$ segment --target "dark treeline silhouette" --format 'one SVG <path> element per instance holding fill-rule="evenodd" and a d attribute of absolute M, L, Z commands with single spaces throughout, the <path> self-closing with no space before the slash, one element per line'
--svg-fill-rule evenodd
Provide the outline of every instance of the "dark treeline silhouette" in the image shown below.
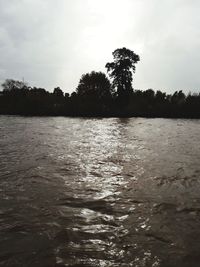
<path fill-rule="evenodd" d="M 145 91 L 139 90 L 134 90 L 132 87 L 133 75 L 135 71 L 135 64 L 140 60 L 139 56 L 129 49 L 123 48 L 117 49 L 113 52 L 113 62 L 105 64 L 110 80 L 104 73 L 93 71 L 82 76 L 76 89 L 72 94 L 65 93 L 58 87 L 51 93 L 42 88 L 30 87 L 25 82 L 8 79 L 1 85 L 3 89 L 0 93 L 0 114 L 11 115 L 44 116 L 77 116 L 126 117 L 153 117 L 176 118 L 200 118 L 200 94 L 188 94 L 187 96 L 180 90 L 171 95 L 160 91 L 156 91 L 149 89 Z"/>

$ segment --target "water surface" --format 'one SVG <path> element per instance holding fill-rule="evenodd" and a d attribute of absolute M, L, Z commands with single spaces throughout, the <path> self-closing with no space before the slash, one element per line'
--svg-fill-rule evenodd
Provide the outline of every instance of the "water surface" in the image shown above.
<path fill-rule="evenodd" d="M 9 116 L 0 116 L 0 266 L 25 267 L 54 267 L 73 266 L 126 267 L 130 266 L 139 267 L 199 267 L 200 257 L 200 186 L 199 182 L 200 174 L 200 120 L 192 120 L 144 119 L 140 118 L 125 119 L 113 118 L 109 119 L 65 118 L 28 118 Z"/>

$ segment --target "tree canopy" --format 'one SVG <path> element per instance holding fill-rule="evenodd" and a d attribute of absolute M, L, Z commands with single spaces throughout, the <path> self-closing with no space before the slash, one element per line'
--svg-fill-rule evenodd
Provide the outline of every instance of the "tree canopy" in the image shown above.
<path fill-rule="evenodd" d="M 113 81 L 113 85 L 115 89 L 116 87 L 118 97 L 122 99 L 123 99 L 127 98 L 130 93 L 131 91 L 132 93 L 132 83 L 133 77 L 132 79 L 133 74 L 135 71 L 135 64 L 140 60 L 139 56 L 132 51 L 124 47 L 123 48 L 117 49 L 112 53 L 114 58 L 114 61 L 110 63 L 107 63 L 105 67 L 107 68 L 108 73 L 110 77 Z"/>
<path fill-rule="evenodd" d="M 113 53 L 114 61 L 105 65 L 112 82 L 112 84 L 103 72 L 97 72 L 93 71 L 89 73 L 83 74 L 75 91 L 70 94 L 64 93 L 59 86 L 54 88 L 53 92 L 49 92 L 42 88 L 31 87 L 22 81 L 7 79 L 2 85 L 3 90 L 0 93 L 0 114 L 47 116 L 58 116 L 62 115 L 69 116 L 79 116 L 122 117 L 153 117 L 188 118 L 200 118 L 200 94 L 188 94 L 187 96 L 180 90 L 171 95 L 151 89 L 145 91 L 139 90 L 133 90 L 132 85 L 133 75 L 135 71 L 135 65 L 140 60 L 139 56 L 132 51 L 126 48 L 116 49 Z"/>
<path fill-rule="evenodd" d="M 82 76 L 79 82 L 79 84 L 76 90 L 78 96 L 87 98 L 91 98 L 94 100 L 102 100 L 111 97 L 112 95 L 111 83 L 110 82 L 104 73 L 92 71 L 91 73 L 87 73 L 83 75 Z"/>
<path fill-rule="evenodd" d="M 60 87 L 55 87 L 57 88 L 54 88 L 53 94 L 59 97 L 63 97 L 63 94 L 64 96 L 62 89 L 61 91 Z"/>
<path fill-rule="evenodd" d="M 6 79 L 4 83 L 1 85 L 3 88 L 3 90 L 8 91 L 12 90 L 19 89 L 27 88 L 28 85 L 25 82 L 12 79 Z"/>

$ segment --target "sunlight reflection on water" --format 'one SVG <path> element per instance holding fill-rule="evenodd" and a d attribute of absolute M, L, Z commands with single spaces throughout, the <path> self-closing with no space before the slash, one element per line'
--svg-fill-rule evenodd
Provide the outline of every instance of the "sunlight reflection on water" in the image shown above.
<path fill-rule="evenodd" d="M 6 117 L 0 117 L 0 127 L 2 132 L 0 138 L 0 177 L 1 181 L 0 198 L 0 266 L 46 266 L 50 267 L 77 266 L 104 266 L 119 267 L 123 266 L 146 267 L 179 267 L 197 267 L 199 260 L 199 248 L 200 232 L 199 228 L 200 210 L 199 163 L 200 139 L 199 135 L 200 125 L 198 120 L 130 119 L 117 119 L 34 118 Z"/>

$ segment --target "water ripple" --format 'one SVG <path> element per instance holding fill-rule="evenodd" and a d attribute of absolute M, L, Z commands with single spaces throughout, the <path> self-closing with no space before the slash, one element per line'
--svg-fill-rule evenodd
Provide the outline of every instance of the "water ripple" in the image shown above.
<path fill-rule="evenodd" d="M 127 267 L 131 266 L 138 267 L 199 267 L 199 250 L 200 232 L 199 228 L 200 210 L 199 163 L 200 139 L 199 135 L 200 125 L 198 120 L 136 119 L 125 119 L 113 118 L 109 119 L 65 118 L 27 118 L 7 116 L 0 116 L 0 182 L 0 266 L 22 266 L 57 267 L 72 266 Z"/>

